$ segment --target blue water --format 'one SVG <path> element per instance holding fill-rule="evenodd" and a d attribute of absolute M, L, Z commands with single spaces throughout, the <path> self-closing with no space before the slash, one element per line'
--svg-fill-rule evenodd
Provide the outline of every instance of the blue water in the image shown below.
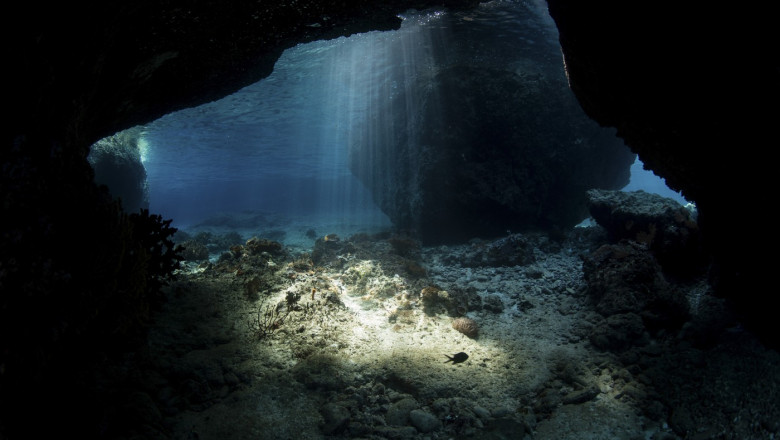
<path fill-rule="evenodd" d="M 348 148 L 367 123 L 380 128 L 375 136 L 397 136 L 371 113 L 381 100 L 393 100 L 406 92 L 412 78 L 434 74 L 436 67 L 470 57 L 469 63 L 506 65 L 507 46 L 518 53 L 517 69 L 529 68 L 521 61 L 542 56 L 556 61 L 561 58 L 554 24 L 545 13 L 544 2 L 489 2 L 472 12 L 455 14 L 443 11 L 407 12 L 400 31 L 374 32 L 299 45 L 284 52 L 270 76 L 223 99 L 167 115 L 144 128 L 142 155 L 148 176 L 150 210 L 172 219 L 179 228 L 219 228 L 221 223 L 209 219 L 231 216 L 244 219 L 245 236 L 280 226 L 301 232 L 315 227 L 320 234 L 379 230 L 390 226 L 389 220 L 374 204 L 368 190 L 351 175 L 348 166 Z M 447 47 L 447 34 L 457 25 L 460 32 L 473 33 L 475 47 Z M 641 166 L 630 186 L 648 188 L 650 180 L 640 177 Z M 495 35 L 492 44 L 479 46 L 485 34 Z M 535 14 L 514 14 L 518 7 L 534 10 Z M 653 181 L 654 191 L 664 190 Z"/>
<path fill-rule="evenodd" d="M 656 175 L 651 171 L 645 169 L 641 160 L 637 158 L 631 168 L 631 176 L 629 184 L 621 189 L 624 191 L 631 191 L 642 190 L 651 193 L 655 193 L 674 200 L 683 205 L 691 203 L 683 197 L 682 194 L 671 189 L 667 186 L 664 179 Z"/>
<path fill-rule="evenodd" d="M 148 143 L 146 161 L 150 190 L 150 208 L 183 224 L 193 223 L 216 213 L 228 211 L 259 210 L 281 212 L 298 215 L 316 212 L 340 213 L 345 216 L 369 215 L 372 221 L 382 221 L 380 213 L 376 213 L 368 193 L 353 179 L 346 166 L 345 149 L 351 123 L 358 123 L 363 109 L 347 106 L 348 94 L 340 93 L 339 77 L 333 66 L 348 68 L 335 62 L 345 42 L 337 40 L 296 47 L 284 53 L 271 76 L 219 101 L 166 116 L 147 127 L 145 139 Z"/>

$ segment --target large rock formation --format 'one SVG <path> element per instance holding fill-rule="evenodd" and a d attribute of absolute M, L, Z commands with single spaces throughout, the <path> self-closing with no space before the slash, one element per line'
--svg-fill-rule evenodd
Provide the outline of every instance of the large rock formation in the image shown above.
<path fill-rule="evenodd" d="M 440 18 L 439 26 L 448 30 L 445 47 L 433 48 L 448 52 L 448 56 L 436 60 L 430 68 L 435 74 L 423 74 L 401 80 L 406 93 L 388 100 L 369 117 L 369 123 L 351 150 L 352 169 L 371 190 L 375 200 L 397 227 L 414 232 L 426 243 L 456 242 L 475 237 L 494 237 L 512 231 L 563 229 L 572 227 L 587 217 L 585 190 L 592 188 L 618 189 L 627 184 L 634 156 L 612 130 L 601 128 L 583 113 L 567 85 L 560 59 L 549 56 L 556 52 L 555 41 L 545 40 L 545 25 L 528 7 L 503 3 L 505 10 L 491 12 L 505 21 L 491 22 L 487 33 L 484 25 L 455 16 Z M 525 44 L 529 39 L 537 42 L 533 46 Z"/>
<path fill-rule="evenodd" d="M 774 161 L 767 159 L 766 147 L 777 144 L 777 122 L 780 118 L 780 62 L 777 55 L 780 29 L 768 4 L 737 7 L 724 3 L 703 5 L 697 2 L 683 4 L 641 3 L 606 1 L 548 0 L 549 10 L 558 27 L 570 83 L 585 111 L 600 124 L 617 128 L 618 133 L 649 168 L 666 179 L 668 185 L 696 203 L 699 213 L 698 222 L 706 245 L 715 258 L 712 281 L 717 291 L 738 305 L 748 325 L 766 335 L 774 334 L 775 310 L 763 303 L 774 300 L 768 277 L 775 270 L 767 253 L 777 248 L 777 235 L 761 226 L 762 206 L 767 203 L 767 188 L 774 188 Z"/>
<path fill-rule="evenodd" d="M 109 409 L 85 390 L 99 381 L 119 380 L 115 375 L 91 376 L 86 366 L 123 354 L 129 342 L 114 334 L 95 339 L 94 305 L 73 301 L 74 292 L 89 291 L 100 300 L 94 279 L 109 287 L 116 273 L 132 274 L 134 261 L 118 258 L 119 266 L 105 266 L 105 256 L 116 256 L 120 244 L 116 213 L 95 186 L 86 157 L 90 144 L 121 130 L 156 119 L 165 113 L 217 99 L 265 76 L 282 50 L 296 43 L 372 29 L 392 29 L 400 24 L 397 14 L 410 7 L 475 5 L 477 1 L 320 1 L 272 2 L 156 1 L 143 0 L 131 2 L 62 3 L 11 2 L 4 12 L 9 21 L 2 29 L 7 89 L 5 121 L 0 139 L 0 196 L 4 231 L 0 235 L 0 285 L 2 289 L 0 355 L 0 434 L 10 438 L 64 436 L 97 437 L 104 432 Z M 765 254 L 775 250 L 776 237 L 760 218 L 772 162 L 763 157 L 776 138 L 780 92 L 776 24 L 771 2 L 740 7 L 730 3 L 652 3 L 564 0 L 549 0 L 551 13 L 557 22 L 572 86 L 586 112 L 603 125 L 613 126 L 648 166 L 698 204 L 703 237 L 719 263 L 719 291 L 741 303 L 746 324 L 773 336 L 776 309 L 766 304 L 773 294 Z M 90 259 L 76 265 L 75 252 L 87 253 Z M 116 307 L 115 314 L 125 316 L 127 308 Z M 140 275 L 127 277 L 133 282 L 144 283 Z M 112 316 L 100 316 L 103 323 L 112 321 Z"/>
<path fill-rule="evenodd" d="M 4 124 L 0 136 L 0 191 L 2 227 L 0 240 L 0 438 L 23 438 L 74 435 L 84 438 L 117 438 L 116 418 L 127 419 L 125 382 L 133 360 L 126 354 L 143 347 L 154 274 L 160 264 L 146 254 L 159 246 L 152 222 L 131 222 L 96 184 L 87 157 L 90 147 L 98 140 L 176 110 L 218 99 L 266 76 L 282 50 L 300 42 L 376 29 L 392 29 L 400 26 L 399 11 L 443 2 L 412 1 L 272 2 L 150 1 L 133 2 L 13 3 L 3 13 L 11 20 L 2 27 L 6 85 Z M 453 0 L 450 5 L 473 5 L 477 2 Z M 123 362 L 121 369 L 106 368 Z"/>
<path fill-rule="evenodd" d="M 233 2 L 226 4 L 206 0 L 161 2 L 143 0 L 136 2 L 81 3 L 41 5 L 27 2 L 11 4 L 5 14 L 14 20 L 2 29 L 6 48 L 7 76 L 9 90 L 8 105 L 15 110 L 5 117 L 9 130 L 3 134 L 4 146 L 17 136 L 35 136 L 47 142 L 59 142 L 65 149 L 78 148 L 83 155 L 92 143 L 125 129 L 154 120 L 169 112 L 219 99 L 269 75 L 283 50 L 298 43 L 368 31 L 397 29 L 402 21 L 397 15 L 408 9 L 442 5 L 464 7 L 477 5 L 475 0 L 419 1 L 343 1 L 335 3 L 306 0 L 291 2 Z"/>
<path fill-rule="evenodd" d="M 688 277 L 701 274 L 708 262 L 705 254 L 701 248 L 701 242 L 699 230 L 695 217 L 695 212 L 673 200 L 659 195 L 640 191 L 631 192 L 599 190 L 587 190 L 588 204 L 591 215 L 598 224 L 606 229 L 610 240 L 616 242 L 625 239 L 645 244 L 666 272 L 677 276 Z"/>

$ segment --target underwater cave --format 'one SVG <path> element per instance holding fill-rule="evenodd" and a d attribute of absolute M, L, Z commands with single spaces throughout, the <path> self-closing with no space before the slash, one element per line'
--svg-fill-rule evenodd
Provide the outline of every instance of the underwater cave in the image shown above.
<path fill-rule="evenodd" d="M 123 176 L 114 159 L 110 166 L 92 159 L 97 182 L 107 184 L 129 212 L 144 207 L 173 220 L 177 228 L 237 228 L 250 236 L 265 228 L 287 233 L 287 243 L 311 244 L 306 230 L 345 234 L 393 227 L 412 234 L 426 244 L 461 242 L 473 238 L 494 238 L 512 231 L 567 229 L 588 218 L 584 190 L 592 188 L 619 189 L 631 182 L 629 189 L 658 192 L 688 203 L 637 162 L 628 170 L 635 157 L 611 129 L 600 127 L 583 113 L 566 83 L 556 29 L 543 4 L 493 2 L 468 11 L 407 11 L 399 30 L 367 33 L 302 44 L 284 51 L 269 76 L 223 99 L 174 113 L 110 138 L 119 157 L 136 150 L 136 161 L 126 161 L 126 179 L 133 182 L 130 193 L 108 180 Z M 91 156 L 105 157 L 107 139 L 97 143 Z M 138 173 L 139 161 L 146 172 Z"/>
<path fill-rule="evenodd" d="M 28 5 L 13 6 L 18 25 L 7 28 L 14 87 L 2 154 L 3 235 L 0 244 L 0 437 L 10 439 L 72 434 L 87 438 L 320 439 L 773 438 L 780 434 L 780 362 L 769 308 L 762 307 L 766 261 L 757 252 L 772 244 L 743 212 L 766 184 L 760 163 L 711 145 L 760 145 L 774 120 L 756 102 L 777 98 L 778 66 L 747 54 L 770 46 L 769 31 L 751 11 L 706 11 L 750 31 L 727 37 L 695 8 L 679 7 L 672 16 L 657 7 L 533 0 L 325 3 L 307 0 L 277 4 L 189 2 L 56 6 L 39 15 Z M 708 67 L 718 55 L 735 66 Z"/>

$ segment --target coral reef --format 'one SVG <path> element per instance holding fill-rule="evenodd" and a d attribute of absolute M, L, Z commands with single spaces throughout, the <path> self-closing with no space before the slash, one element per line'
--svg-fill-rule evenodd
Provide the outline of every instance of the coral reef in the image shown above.
<path fill-rule="evenodd" d="M 150 214 L 147 209 L 143 209 L 138 213 L 132 214 L 128 217 L 132 227 L 134 242 L 140 246 L 140 257 L 146 259 L 148 270 L 147 279 L 149 283 L 149 294 L 156 296 L 160 286 L 165 284 L 173 275 L 174 271 L 178 269 L 182 259 L 172 240 L 172 236 L 176 233 L 177 229 L 170 226 L 172 219 L 163 220 L 161 215 Z"/>
<path fill-rule="evenodd" d="M 337 256 L 354 253 L 354 245 L 349 241 L 342 241 L 334 234 L 330 234 L 316 240 L 311 254 L 312 262 L 319 265 L 332 264 L 338 265 L 342 263 Z"/>
<path fill-rule="evenodd" d="M 264 252 L 273 255 L 280 255 L 283 251 L 283 247 L 279 242 L 266 239 L 260 239 L 254 236 L 247 241 L 244 247 L 250 255 L 258 255 Z"/>
<path fill-rule="evenodd" d="M 736 398 L 752 400 L 751 409 L 761 408 L 774 394 L 756 390 L 735 392 L 706 386 L 715 376 L 735 390 L 776 371 L 777 357 L 741 357 L 725 352 L 716 363 L 706 360 L 717 353 L 691 350 L 691 343 L 707 343 L 701 338 L 725 321 L 711 318 L 716 305 L 699 298 L 697 304 L 702 323 L 655 332 L 645 324 L 645 311 L 620 311 L 605 318 L 594 310 L 582 272 L 579 251 L 571 250 L 581 235 L 551 253 L 539 252 L 534 266 L 466 268 L 439 264 L 447 253 L 467 251 L 471 244 L 422 249 L 422 257 L 432 276 L 415 281 L 397 271 L 401 258 L 383 237 L 342 239 L 339 243 L 355 253 L 336 256 L 316 266 L 306 253 L 285 252 L 289 259 L 244 253 L 207 267 L 183 271 L 165 305 L 166 317 L 152 335 L 150 358 L 159 360 L 154 381 L 164 388 L 140 400 L 148 410 L 145 426 L 170 425 L 171 437 L 185 436 L 196 429 L 203 438 L 239 437 L 261 429 L 268 438 L 319 438 L 330 435 L 341 438 L 512 438 L 517 437 L 562 438 L 576 425 L 578 430 L 598 429 L 596 437 L 640 437 L 651 431 L 659 438 L 679 437 L 699 425 L 713 426 L 730 433 L 739 429 L 718 425 Z M 479 323 L 479 339 L 456 336 L 452 319 L 438 313 L 468 305 L 470 318 Z M 637 266 L 653 260 L 642 244 L 635 242 L 637 255 L 632 258 L 629 249 L 613 255 Z M 669 414 L 681 414 L 679 400 L 690 402 L 691 417 L 675 416 L 671 424 Z M 758 360 L 757 375 L 743 374 L 746 358 Z M 247 300 L 242 293 L 248 284 L 257 289 L 256 298 Z M 715 413 L 699 403 L 714 395 Z M 756 433 L 755 416 L 740 430 Z M 726 337 L 742 339 L 748 333 L 730 331 Z M 776 420 L 774 408 L 768 408 L 766 420 Z M 770 389 L 776 378 L 759 382 Z M 236 425 L 228 414 L 248 422 Z M 761 435 L 777 429 L 760 427 Z M 278 401 L 294 402 L 280 408 Z"/>
<path fill-rule="evenodd" d="M 403 261 L 402 266 L 406 273 L 411 277 L 415 279 L 423 278 L 427 276 L 427 270 L 420 264 L 414 260 L 407 259 Z"/>

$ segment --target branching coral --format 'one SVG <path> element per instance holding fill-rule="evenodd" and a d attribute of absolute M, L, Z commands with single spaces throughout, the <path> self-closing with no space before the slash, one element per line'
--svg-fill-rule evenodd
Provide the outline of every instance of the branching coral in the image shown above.
<path fill-rule="evenodd" d="M 266 305 L 264 300 L 258 307 L 254 313 L 250 315 L 248 325 L 251 333 L 259 340 L 265 339 L 271 335 L 282 326 L 289 313 L 287 310 L 282 311 L 280 305 Z"/>

